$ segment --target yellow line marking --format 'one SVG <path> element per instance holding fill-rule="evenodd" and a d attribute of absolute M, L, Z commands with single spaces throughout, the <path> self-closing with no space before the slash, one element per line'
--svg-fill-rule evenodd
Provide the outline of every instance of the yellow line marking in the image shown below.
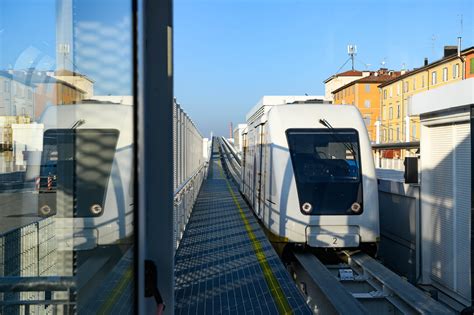
<path fill-rule="evenodd" d="M 125 288 L 128 284 L 131 279 L 133 275 L 133 270 L 132 266 L 129 266 L 118 283 L 112 291 L 108 296 L 106 300 L 99 310 L 97 314 L 110 314 L 110 312 L 111 308 L 115 305 L 116 301 Z"/>
<path fill-rule="evenodd" d="M 262 249 L 262 246 L 260 242 L 256 237 L 252 229 L 238 200 L 233 192 L 229 182 L 223 174 L 223 169 L 219 158 L 218 162 L 220 173 L 221 178 L 225 179 L 228 189 L 230 193 L 235 204 L 239 210 L 239 213 L 251 242 L 259 263 L 263 271 L 266 282 L 269 287 L 280 314 L 293 314 L 292 310 L 280 285 L 270 266 Z"/>

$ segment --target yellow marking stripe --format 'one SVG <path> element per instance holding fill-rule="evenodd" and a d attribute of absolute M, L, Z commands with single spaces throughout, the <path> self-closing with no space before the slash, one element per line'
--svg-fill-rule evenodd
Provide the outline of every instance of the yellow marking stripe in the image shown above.
<path fill-rule="evenodd" d="M 284 293 L 269 264 L 263 251 L 261 244 L 256 237 L 252 229 L 238 200 L 233 192 L 229 182 L 225 176 L 223 175 L 223 171 L 221 163 L 219 158 L 218 162 L 221 178 L 225 179 L 228 189 L 231 195 L 234 202 L 239 210 L 239 213 L 251 242 L 259 263 L 263 271 L 266 282 L 269 287 L 280 314 L 291 314 L 293 313 Z"/>
<path fill-rule="evenodd" d="M 105 302 L 100 309 L 97 314 L 109 314 L 111 309 L 116 302 L 116 301 L 127 285 L 131 279 L 133 275 L 133 270 L 131 265 L 125 272 L 122 277 L 118 283 L 112 291 L 107 298 Z"/>

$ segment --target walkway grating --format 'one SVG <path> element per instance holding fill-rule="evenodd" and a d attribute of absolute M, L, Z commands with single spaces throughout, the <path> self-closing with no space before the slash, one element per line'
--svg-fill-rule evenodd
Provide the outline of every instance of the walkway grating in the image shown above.
<path fill-rule="evenodd" d="M 214 152 L 213 158 L 210 163 L 208 178 L 203 185 L 175 257 L 176 301 L 175 314 L 279 314 L 283 313 L 304 314 L 312 314 L 303 297 L 293 282 L 252 213 L 240 195 L 237 188 L 223 174 L 218 155 Z"/>

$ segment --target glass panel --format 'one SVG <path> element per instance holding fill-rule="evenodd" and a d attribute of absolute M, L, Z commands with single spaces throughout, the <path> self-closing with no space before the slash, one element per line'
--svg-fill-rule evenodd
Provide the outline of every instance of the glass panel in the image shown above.
<path fill-rule="evenodd" d="M 0 296 L 0 314 L 78 314 L 133 312 L 133 175 L 133 82 L 131 8 L 131 0 L 1 0 L 0 8 L 0 277 L 11 276 L 12 285 L 6 293 Z M 21 285 L 30 280 L 35 291 L 22 291 Z M 49 288 L 45 288 L 43 279 L 48 283 Z"/>
<path fill-rule="evenodd" d="M 359 214 L 363 211 L 354 212 L 351 208 L 355 202 L 362 206 L 362 192 L 359 145 L 359 140 L 357 131 L 353 129 L 332 129 L 328 130 L 314 129 L 290 129 L 286 132 L 301 208 L 311 208 L 311 211 L 301 211 L 305 214 L 320 215 L 325 214 L 336 215 Z"/>

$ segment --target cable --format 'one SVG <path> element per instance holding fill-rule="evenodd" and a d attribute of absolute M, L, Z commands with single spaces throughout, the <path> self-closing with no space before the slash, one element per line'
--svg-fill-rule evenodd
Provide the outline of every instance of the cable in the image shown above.
<path fill-rule="evenodd" d="M 340 68 L 335 72 L 336 74 L 340 72 L 339 71 L 352 59 L 350 58 L 348 58 Z"/>

